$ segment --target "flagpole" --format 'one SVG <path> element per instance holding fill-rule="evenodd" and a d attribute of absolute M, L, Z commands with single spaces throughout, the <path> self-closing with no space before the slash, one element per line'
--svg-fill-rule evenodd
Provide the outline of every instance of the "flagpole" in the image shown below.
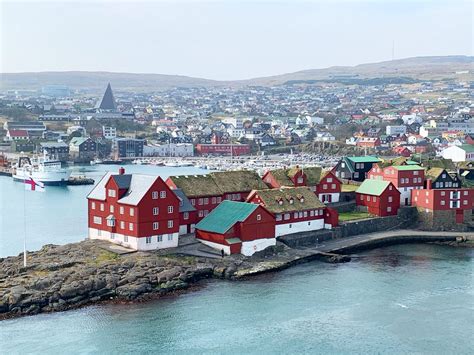
<path fill-rule="evenodd" d="M 25 185 L 23 186 L 24 192 L 24 196 L 23 200 L 24 204 L 24 219 L 23 221 L 24 227 L 23 254 L 23 265 L 26 269 L 27 263 L 27 259 L 26 240 L 26 187 Z"/>

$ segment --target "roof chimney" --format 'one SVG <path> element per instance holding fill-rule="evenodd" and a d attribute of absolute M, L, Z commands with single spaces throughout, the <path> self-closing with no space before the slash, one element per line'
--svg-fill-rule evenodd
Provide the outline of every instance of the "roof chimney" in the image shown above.
<path fill-rule="evenodd" d="M 120 167 L 119 170 L 119 175 L 124 175 L 125 173 L 125 169 L 122 167 Z"/>
<path fill-rule="evenodd" d="M 426 189 L 431 190 L 432 188 L 432 179 L 427 179 L 426 182 Z"/>

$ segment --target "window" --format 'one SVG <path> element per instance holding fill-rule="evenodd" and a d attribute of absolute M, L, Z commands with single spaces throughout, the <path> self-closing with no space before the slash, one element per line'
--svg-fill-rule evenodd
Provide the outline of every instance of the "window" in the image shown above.
<path fill-rule="evenodd" d="M 146 244 L 151 244 L 151 239 L 153 238 L 149 237 L 144 238 L 146 239 Z"/>
<path fill-rule="evenodd" d="M 277 214 L 276 217 L 276 221 L 281 221 L 282 219 L 282 215 L 281 214 Z"/>
<path fill-rule="evenodd" d="M 124 242 L 128 242 L 128 236 L 125 235 L 124 238 Z"/>
<path fill-rule="evenodd" d="M 284 220 L 289 220 L 290 219 L 290 215 L 291 214 L 287 213 L 285 214 L 284 215 Z"/>
<path fill-rule="evenodd" d="M 323 190 L 326 190 L 328 185 L 327 184 L 323 184 Z"/>
<path fill-rule="evenodd" d="M 189 213 L 188 212 L 184 212 L 183 214 L 183 218 L 184 220 L 188 220 L 189 218 Z"/>
<path fill-rule="evenodd" d="M 112 205 L 110 205 L 110 209 L 109 207 L 110 213 L 114 213 L 114 206 Z"/>
<path fill-rule="evenodd" d="M 173 220 L 168 220 L 168 224 L 167 222 L 168 228 L 173 228 Z"/>
<path fill-rule="evenodd" d="M 130 208 L 129 214 L 131 215 L 129 216 L 134 216 L 134 208 Z"/>
<path fill-rule="evenodd" d="M 319 215 L 322 216 L 323 214 L 323 210 L 319 210 Z"/>
<path fill-rule="evenodd" d="M 222 201 L 221 197 L 217 197 L 217 203 L 221 203 L 221 199 Z"/>
<path fill-rule="evenodd" d="M 444 206 L 446 204 L 444 200 L 441 200 L 441 205 Z"/>
<path fill-rule="evenodd" d="M 463 193 L 464 196 L 467 196 L 468 195 L 468 191 L 466 189 Z"/>
<path fill-rule="evenodd" d="M 116 191 L 112 189 L 109 189 L 108 192 L 108 196 L 111 197 L 116 197 Z"/>
<path fill-rule="evenodd" d="M 191 199 L 191 203 L 194 207 L 196 202 L 195 200 L 196 199 Z"/>
<path fill-rule="evenodd" d="M 261 216 L 259 213 L 256 218 L 258 222 L 259 221 L 261 220 Z"/>
<path fill-rule="evenodd" d="M 361 194 L 360 196 L 360 200 L 363 201 L 364 199 L 364 195 Z"/>
<path fill-rule="evenodd" d="M 199 198 L 198 203 L 198 205 L 203 205 L 203 198 Z"/>
<path fill-rule="evenodd" d="M 198 213 L 199 218 L 200 217 L 203 217 L 203 212 L 201 209 Z"/>
<path fill-rule="evenodd" d="M 207 205 L 209 203 L 209 199 L 208 198 L 204 198 L 204 202 L 203 200 L 204 205 Z"/>
<path fill-rule="evenodd" d="M 173 239 L 173 234 L 168 234 L 168 241 L 172 241 Z"/>
<path fill-rule="evenodd" d="M 153 215 L 158 215 L 159 213 L 159 207 L 154 207 L 153 210 Z"/>
<path fill-rule="evenodd" d="M 168 213 L 173 213 L 174 209 L 173 206 L 168 206 Z"/>
<path fill-rule="evenodd" d="M 303 182 L 303 178 L 302 177 L 298 177 L 297 182 L 298 184 L 302 184 Z"/>
<path fill-rule="evenodd" d="M 441 191 L 441 196 L 445 196 L 446 192 L 445 194 L 445 191 Z"/>
<path fill-rule="evenodd" d="M 303 216 L 303 212 L 299 212 L 299 218 L 302 218 Z"/>
<path fill-rule="evenodd" d="M 107 219 L 107 226 L 110 227 L 115 227 L 115 219 L 111 218 L 109 219 Z"/>
<path fill-rule="evenodd" d="M 420 173 L 417 171 L 413 171 L 413 175 L 416 176 Z"/>
<path fill-rule="evenodd" d="M 393 200 L 393 197 L 391 196 L 388 197 L 388 201 L 390 204 Z"/>
<path fill-rule="evenodd" d="M 468 201 L 467 200 L 463 200 L 463 205 L 467 205 L 468 203 Z"/>
<path fill-rule="evenodd" d="M 331 188 L 334 189 L 336 189 L 336 184 L 331 184 Z"/>
<path fill-rule="evenodd" d="M 389 185 L 389 190 L 392 190 L 392 185 Z"/>
<path fill-rule="evenodd" d="M 157 191 L 153 191 L 152 194 L 152 199 L 158 199 L 158 192 Z"/>
<path fill-rule="evenodd" d="M 207 216 L 209 212 L 208 210 L 204 210 L 204 216 Z"/>
<path fill-rule="evenodd" d="M 124 221 L 120 221 L 120 227 L 121 229 L 125 229 L 125 222 Z"/>
<path fill-rule="evenodd" d="M 312 209 L 310 212 L 310 216 L 313 217 L 314 216 L 314 212 Z"/>
<path fill-rule="evenodd" d="M 120 206 L 119 209 L 120 214 L 123 215 L 124 213 L 124 207 L 122 206 Z"/>
<path fill-rule="evenodd" d="M 115 233 L 111 233 L 110 238 L 110 239 L 114 240 L 115 238 Z"/>
<path fill-rule="evenodd" d="M 332 178 L 327 178 L 327 182 L 330 183 L 332 183 L 333 178 L 332 180 Z"/>
<path fill-rule="evenodd" d="M 393 209 L 389 206 L 388 208 L 387 206 L 387 212 L 391 212 L 392 210 Z"/>
<path fill-rule="evenodd" d="M 166 191 L 160 191 L 160 198 L 166 198 Z"/>
<path fill-rule="evenodd" d="M 153 230 L 158 230 L 159 228 L 159 222 L 153 222 Z"/>
<path fill-rule="evenodd" d="M 294 218 L 297 219 L 298 217 L 298 212 L 294 212 Z"/>
<path fill-rule="evenodd" d="M 160 235 L 158 236 L 157 237 L 157 242 L 162 242 L 163 240 L 162 236 Z"/>
<path fill-rule="evenodd" d="M 129 223 L 129 230 L 132 231 L 133 231 L 133 226 L 134 228 L 133 223 Z"/>
<path fill-rule="evenodd" d="M 211 202 L 212 204 L 216 204 L 216 197 L 212 197 Z"/>
<path fill-rule="evenodd" d="M 102 202 L 100 205 L 100 211 L 104 211 L 104 205 Z"/>
<path fill-rule="evenodd" d="M 303 216 L 304 217 L 306 218 L 308 216 L 308 212 L 306 211 L 304 211 Z"/>
<path fill-rule="evenodd" d="M 102 218 L 97 216 L 94 216 L 93 219 L 94 224 L 98 224 L 101 225 L 102 223 Z"/>
<path fill-rule="evenodd" d="M 93 202 L 91 203 L 91 207 L 94 211 L 96 209 L 96 205 L 95 202 Z"/>

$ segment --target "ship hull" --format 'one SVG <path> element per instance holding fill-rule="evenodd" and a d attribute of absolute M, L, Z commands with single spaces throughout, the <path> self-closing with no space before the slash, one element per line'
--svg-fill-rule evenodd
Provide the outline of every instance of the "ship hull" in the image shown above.
<path fill-rule="evenodd" d="M 21 171 L 21 170 L 12 175 L 13 179 L 17 181 L 24 181 L 30 177 L 30 176 L 34 179 L 39 181 L 46 185 L 66 185 L 71 174 L 69 171 L 59 172 L 33 172 L 31 173 L 27 171 Z"/>

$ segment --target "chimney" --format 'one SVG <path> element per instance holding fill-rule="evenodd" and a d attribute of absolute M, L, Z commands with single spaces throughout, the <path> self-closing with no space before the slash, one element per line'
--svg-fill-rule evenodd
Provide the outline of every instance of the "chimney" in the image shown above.
<path fill-rule="evenodd" d="M 119 175 L 124 175 L 125 173 L 125 169 L 122 167 L 120 167 L 119 170 Z"/>
<path fill-rule="evenodd" d="M 432 181 L 431 179 L 427 179 L 426 182 L 426 189 L 431 190 L 432 188 Z"/>

